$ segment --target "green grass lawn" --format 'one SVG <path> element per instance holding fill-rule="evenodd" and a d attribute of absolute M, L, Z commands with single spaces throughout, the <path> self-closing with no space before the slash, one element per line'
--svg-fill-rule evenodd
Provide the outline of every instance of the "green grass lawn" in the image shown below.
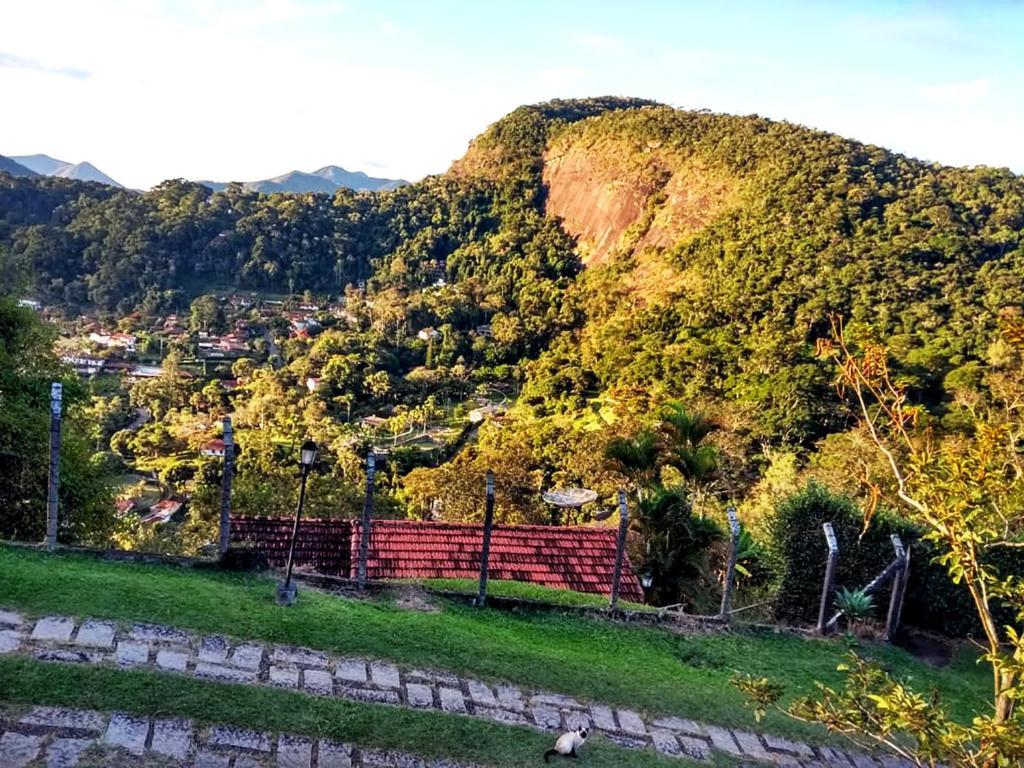
<path fill-rule="evenodd" d="M 815 680 L 837 683 L 836 667 L 848 649 L 848 641 L 807 639 L 774 632 L 679 636 L 664 629 L 625 625 L 560 613 L 510 613 L 442 601 L 439 613 L 403 610 L 389 600 L 350 600 L 305 589 L 296 605 L 285 610 L 274 603 L 275 583 L 271 578 L 142 565 L 105 562 L 83 556 L 57 555 L 0 546 L 0 605 L 36 616 L 50 613 L 160 622 L 197 630 L 306 646 L 342 653 L 383 657 L 405 664 L 448 669 L 636 708 L 651 714 L 674 714 L 707 722 L 752 729 L 755 722 L 728 681 L 735 672 L 769 676 L 784 684 L 789 695 L 812 693 Z M 933 669 L 898 648 L 861 644 L 860 649 L 891 667 L 922 691 L 938 690 L 956 718 L 966 720 L 985 706 L 990 678 L 966 651 L 949 668 Z M 772 713 L 759 728 L 813 740 L 823 738 L 822 731 Z"/>
<path fill-rule="evenodd" d="M 487 595 L 537 601 L 559 606 L 607 608 L 609 604 L 608 596 L 552 588 L 534 584 L 504 580 L 488 579 Z M 454 592 L 470 595 L 478 595 L 479 581 L 476 579 L 427 579 L 414 582 L 436 590 Z M 643 604 L 620 600 L 618 605 L 624 609 L 657 612 L 655 608 Z"/>
<path fill-rule="evenodd" d="M 0 658 L 0 701 L 6 709 L 23 709 L 31 705 L 61 706 L 106 711 L 124 711 L 146 716 L 178 716 L 190 718 L 202 725 L 221 724 L 332 739 L 362 746 L 408 752 L 428 757 L 444 757 L 496 766 L 538 764 L 543 751 L 552 745 L 552 737 L 530 728 L 504 725 L 452 715 L 307 696 L 295 692 L 209 683 L 162 673 L 53 665 L 21 658 Z M 679 760 L 661 757 L 652 751 L 626 750 L 598 736 L 586 744 L 587 765 L 610 768 L 666 768 L 679 765 Z M 735 764 L 718 755 L 718 766 Z"/>

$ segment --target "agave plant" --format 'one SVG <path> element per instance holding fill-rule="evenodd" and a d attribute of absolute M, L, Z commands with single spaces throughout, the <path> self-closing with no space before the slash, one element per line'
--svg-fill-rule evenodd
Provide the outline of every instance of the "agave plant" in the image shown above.
<path fill-rule="evenodd" d="M 874 611 L 875 605 L 873 596 L 861 589 L 849 590 L 841 587 L 836 594 L 835 603 L 847 618 L 851 626 L 856 626 L 871 615 Z"/>

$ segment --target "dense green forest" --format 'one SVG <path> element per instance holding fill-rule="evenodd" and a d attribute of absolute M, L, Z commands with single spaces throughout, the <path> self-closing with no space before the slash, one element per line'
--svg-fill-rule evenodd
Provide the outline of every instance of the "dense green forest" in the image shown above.
<path fill-rule="evenodd" d="M 998 338 L 1001 322 L 1020 316 L 1024 303 L 1024 179 L 1004 169 L 939 167 L 819 131 L 762 118 L 682 111 L 640 100 L 605 98 L 521 107 L 487 129 L 448 173 L 385 193 L 253 194 L 233 185 L 221 192 L 176 179 L 143 193 L 60 179 L 0 177 L 0 270 L 6 283 L 67 313 L 99 312 L 108 316 L 187 314 L 195 296 L 214 290 L 345 296 L 355 325 L 284 344 L 282 368 L 242 366 L 234 373 L 244 384 L 230 401 L 241 423 L 262 429 L 269 417 L 289 439 L 313 432 L 334 446 L 336 492 L 317 509 L 358 504 L 358 449 L 338 426 L 356 411 L 393 413 L 481 382 L 506 381 L 519 389 L 518 404 L 501 425 L 488 424 L 452 460 L 437 467 L 398 463 L 384 483 L 392 512 L 418 514 L 439 497 L 450 516 L 474 517 L 469 480 L 491 465 L 499 471 L 499 514 L 510 520 L 544 520 L 537 491 L 557 482 L 588 485 L 609 498 L 619 484 L 653 488 L 644 524 L 708 546 L 717 538 L 700 524 L 673 528 L 695 509 L 715 519 L 729 500 L 737 501 L 751 525 L 812 479 L 859 499 L 875 457 L 833 386 L 835 370 L 814 352 L 835 314 L 844 317 L 851 338 L 878 338 L 889 346 L 895 374 L 937 427 L 953 434 L 971 421 L 979 405 L 1003 395 L 1019 361 Z M 157 383 L 131 396 L 156 412 L 223 412 L 229 400 L 192 390 L 167 393 Z M 677 402 L 710 425 L 698 436 L 682 434 L 663 409 Z M 253 451 L 238 480 L 253 495 L 274 469 Z M 624 438 L 631 438 L 634 459 L 648 441 L 648 467 L 621 461 Z M 693 564 L 667 567 L 679 581 L 694 578 Z M 327 382 L 315 395 L 303 388 L 308 375 Z M 438 328 L 437 343 L 415 339 L 422 328 Z M 492 330 L 486 338 L 474 331 L 483 322 Z M 292 484 L 282 475 L 282 500 Z"/>

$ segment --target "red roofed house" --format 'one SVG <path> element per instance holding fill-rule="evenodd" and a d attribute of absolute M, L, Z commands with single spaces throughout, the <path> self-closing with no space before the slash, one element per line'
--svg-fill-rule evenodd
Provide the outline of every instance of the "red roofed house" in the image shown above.
<path fill-rule="evenodd" d="M 599 594 L 610 594 L 616 551 L 616 532 L 611 529 L 576 527 L 495 525 L 492 535 L 489 564 L 490 578 L 526 582 L 556 588 Z M 483 525 L 404 520 L 380 520 L 372 522 L 367 576 L 371 579 L 477 578 L 479 574 Z M 326 520 L 303 520 L 296 543 L 296 563 L 311 565 L 324 574 L 355 578 L 362 530 L 361 521 Z M 267 554 L 272 565 L 283 565 L 291 522 L 282 518 L 231 518 L 232 537 L 251 541 Z M 620 593 L 623 599 L 643 602 L 643 590 L 626 556 L 623 565 Z"/>
<path fill-rule="evenodd" d="M 202 456 L 209 457 L 223 457 L 225 454 L 225 444 L 223 440 L 218 438 L 209 441 L 202 447 L 200 452 Z"/>

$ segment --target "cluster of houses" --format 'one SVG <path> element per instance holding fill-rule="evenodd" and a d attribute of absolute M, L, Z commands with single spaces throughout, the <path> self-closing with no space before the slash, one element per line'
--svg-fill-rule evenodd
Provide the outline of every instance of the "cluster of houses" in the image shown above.
<path fill-rule="evenodd" d="M 117 516 L 124 517 L 133 513 L 137 513 L 141 523 L 148 524 L 165 523 L 181 511 L 184 505 L 183 501 L 175 499 L 163 499 L 147 507 L 140 507 L 140 500 L 136 498 L 119 499 L 115 505 Z"/>

